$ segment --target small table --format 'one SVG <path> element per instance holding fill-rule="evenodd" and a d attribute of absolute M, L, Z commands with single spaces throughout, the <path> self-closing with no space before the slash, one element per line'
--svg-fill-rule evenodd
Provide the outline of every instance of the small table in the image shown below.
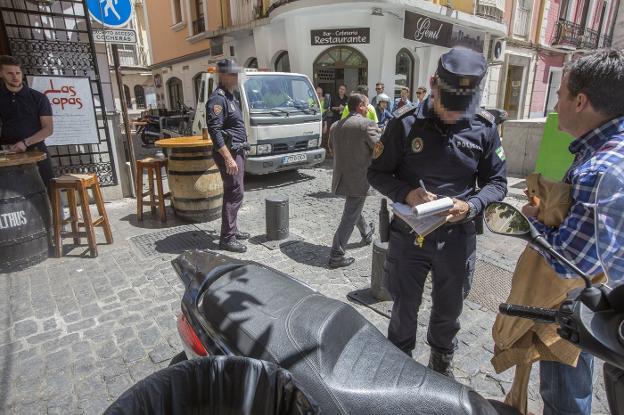
<path fill-rule="evenodd" d="M 43 261 L 48 257 L 48 231 L 51 227 L 50 203 L 36 163 L 43 160 L 47 157 L 45 153 L 40 151 L 29 151 L 21 153 L 0 154 L 0 220 L 0 270 L 9 272 L 18 270 Z"/>
<path fill-rule="evenodd" d="M 177 216 L 195 222 L 211 221 L 221 217 L 221 212 L 223 193 L 223 184 L 219 170 L 212 155 L 212 141 L 201 136 L 189 136 L 157 140 L 154 144 L 158 147 L 170 149 L 170 154 L 168 160 L 168 177 L 169 187 L 172 197 L 173 208 Z"/>

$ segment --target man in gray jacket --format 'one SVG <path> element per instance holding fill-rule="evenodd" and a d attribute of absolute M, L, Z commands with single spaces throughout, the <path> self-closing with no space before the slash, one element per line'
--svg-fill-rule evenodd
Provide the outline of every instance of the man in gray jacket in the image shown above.
<path fill-rule="evenodd" d="M 367 170 L 370 164 L 376 144 L 380 138 L 380 130 L 375 122 L 367 118 L 369 100 L 364 94 L 354 93 L 349 96 L 348 101 L 349 116 L 333 124 L 330 131 L 329 145 L 334 155 L 334 165 L 332 183 L 332 191 L 337 195 L 346 197 L 343 214 L 337 230 L 334 236 L 329 263 L 330 268 L 346 267 L 354 262 L 354 258 L 345 256 L 345 247 L 356 225 L 365 243 L 370 244 L 373 238 L 374 226 L 366 223 L 362 215 L 362 211 L 368 190 L 370 186 L 367 179 Z"/>

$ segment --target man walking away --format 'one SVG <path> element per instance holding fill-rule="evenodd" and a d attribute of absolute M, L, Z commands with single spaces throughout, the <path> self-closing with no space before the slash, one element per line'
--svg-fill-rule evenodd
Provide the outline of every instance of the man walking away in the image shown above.
<path fill-rule="evenodd" d="M 366 177 L 367 170 L 370 164 L 375 146 L 379 142 L 380 130 L 375 122 L 367 118 L 368 106 L 368 99 L 364 94 L 352 93 L 348 100 L 349 116 L 333 124 L 331 129 L 329 142 L 334 154 L 334 167 L 332 181 L 332 190 L 335 194 L 346 197 L 343 214 L 337 230 L 334 236 L 329 263 L 330 268 L 346 267 L 354 262 L 354 258 L 345 256 L 345 247 L 353 231 L 354 225 L 358 227 L 363 240 L 366 244 L 371 244 L 374 231 L 373 223 L 367 225 L 362 215 L 362 211 L 369 188 L 369 184 Z"/>

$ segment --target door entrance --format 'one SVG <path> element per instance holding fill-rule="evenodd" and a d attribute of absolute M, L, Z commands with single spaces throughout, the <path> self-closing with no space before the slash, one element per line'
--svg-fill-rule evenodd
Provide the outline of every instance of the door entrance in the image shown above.
<path fill-rule="evenodd" d="M 314 81 L 315 86 L 321 86 L 325 94 L 329 94 L 333 97 L 337 96 L 338 92 L 338 87 L 342 84 L 346 85 L 347 89 L 347 93 L 355 89 L 357 85 L 368 85 L 368 62 L 365 56 L 355 49 L 347 46 L 337 46 L 326 50 L 318 56 L 313 65 Z"/>
<path fill-rule="evenodd" d="M 524 66 L 509 65 L 507 74 L 506 89 L 504 104 L 504 108 L 508 113 L 510 119 L 518 119 L 520 112 L 521 95 Z"/>

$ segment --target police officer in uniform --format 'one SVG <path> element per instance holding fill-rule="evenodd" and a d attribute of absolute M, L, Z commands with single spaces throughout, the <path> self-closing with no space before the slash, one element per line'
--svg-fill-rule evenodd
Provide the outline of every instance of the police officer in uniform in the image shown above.
<path fill-rule="evenodd" d="M 249 238 L 249 233 L 238 231 L 237 222 L 237 214 L 242 204 L 244 192 L 244 171 L 245 151 L 249 148 L 240 104 L 233 93 L 238 84 L 238 74 L 241 70 L 233 60 L 225 59 L 217 63 L 217 69 L 219 80 L 218 88 L 213 92 L 206 105 L 206 124 L 213 143 L 213 157 L 220 171 L 224 189 L 222 211 L 222 221 L 220 237 L 220 248 L 228 251 L 242 253 L 248 248 L 239 241 Z"/>
<path fill-rule="evenodd" d="M 415 347 L 418 312 L 427 275 L 432 270 L 432 307 L 428 329 L 427 341 L 431 349 L 429 367 L 452 378 L 452 361 L 457 345 L 456 335 L 460 327 L 459 318 L 465 298 L 469 291 L 475 264 L 476 234 L 476 221 L 489 203 L 502 200 L 507 191 L 505 158 L 493 116 L 486 112 L 476 113 L 480 94 L 479 84 L 486 73 L 487 65 L 484 56 L 467 48 L 452 48 L 440 58 L 436 73 L 431 79 L 432 94 L 420 105 L 405 106 L 395 112 L 374 152 L 374 158 L 368 172 L 369 183 L 376 189 L 394 201 L 414 206 L 444 196 L 453 197 L 454 205 L 449 214 L 447 223 L 423 238 L 417 237 L 406 223 L 395 216 L 391 224 L 389 248 L 385 265 L 389 290 L 394 301 L 388 333 L 388 339 L 410 356 Z M 420 186 L 421 180 L 426 189 Z"/>

